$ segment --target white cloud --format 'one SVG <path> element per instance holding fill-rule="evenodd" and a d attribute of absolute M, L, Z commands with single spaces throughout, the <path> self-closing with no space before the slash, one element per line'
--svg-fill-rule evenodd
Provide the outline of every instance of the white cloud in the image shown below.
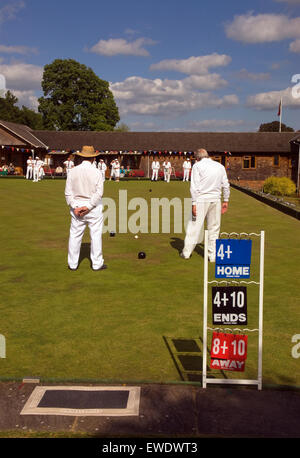
<path fill-rule="evenodd" d="M 290 38 L 295 38 L 300 37 L 300 17 L 294 18 L 289 18 L 288 16 L 280 14 L 259 14 L 255 16 L 251 13 L 243 15 L 235 16 L 233 22 L 225 26 L 226 36 L 238 41 L 249 43 L 258 43 L 278 41 Z"/>
<path fill-rule="evenodd" d="M 215 67 L 224 66 L 228 65 L 231 61 L 231 57 L 225 54 L 221 55 L 217 53 L 212 54 L 203 56 L 192 56 L 186 59 L 169 59 L 163 60 L 157 63 L 150 66 L 150 70 L 171 70 L 186 74 L 190 74 L 199 75 L 207 74 L 210 68 Z"/>
<path fill-rule="evenodd" d="M 103 55 L 110 56 L 121 54 L 125 55 L 148 56 L 149 52 L 145 48 L 144 46 L 157 44 L 151 39 L 143 38 L 139 38 L 135 40 L 130 42 L 124 39 L 118 38 L 120 39 L 115 39 L 101 40 L 90 49 L 90 52 Z"/>
<path fill-rule="evenodd" d="M 38 111 L 38 98 L 35 94 L 33 90 L 26 90 L 22 91 L 16 90 L 11 90 L 11 91 L 18 99 L 17 105 L 21 107 L 22 105 L 27 106 L 25 107 L 35 110 L 33 111 Z"/>
<path fill-rule="evenodd" d="M 153 80 L 135 76 L 131 76 L 122 82 L 111 83 L 110 87 L 113 93 L 119 107 L 122 115 L 130 113 L 149 115 L 167 115 L 172 117 L 187 112 L 207 107 L 224 107 L 238 104 L 238 98 L 233 94 L 227 95 L 220 97 L 209 91 L 203 92 L 199 92 L 200 81 L 190 77 L 181 80 L 155 79 Z M 201 87 L 207 86 L 205 90 L 209 88 L 208 80 L 201 82 Z M 215 77 L 215 81 L 222 85 L 224 80 Z"/>
<path fill-rule="evenodd" d="M 16 16 L 17 12 L 25 7 L 25 2 L 22 0 L 17 2 L 9 3 L 0 8 L 0 23 L 6 22 L 7 20 L 11 20 L 16 18 Z"/>
<path fill-rule="evenodd" d="M 294 108 L 300 108 L 300 98 L 295 98 L 292 93 L 292 89 L 290 87 L 280 91 L 272 91 L 263 93 L 259 93 L 255 95 L 249 96 L 246 102 L 246 105 L 253 108 L 257 110 L 277 110 L 279 105 L 280 100 L 282 96 L 283 110 L 285 107 Z"/>
<path fill-rule="evenodd" d="M 298 39 L 290 43 L 289 48 L 290 51 L 296 53 L 300 53 L 300 39 Z"/>
<path fill-rule="evenodd" d="M 244 79 L 248 79 L 253 81 L 264 80 L 270 79 L 270 73 L 254 73 L 250 72 L 245 69 L 241 69 L 237 74 L 238 77 Z"/>
<path fill-rule="evenodd" d="M 21 45 L 12 46 L 0 45 L 0 53 L 13 54 L 21 54 L 25 55 L 31 53 L 37 54 L 37 49 Z"/>
<path fill-rule="evenodd" d="M 12 89 L 21 91 L 26 90 L 41 90 L 41 83 L 43 72 L 43 67 L 36 66 L 36 65 L 19 62 L 14 62 L 9 64 L 4 64 L 0 63 L 0 73 L 4 75 L 6 79 L 6 86 Z"/>

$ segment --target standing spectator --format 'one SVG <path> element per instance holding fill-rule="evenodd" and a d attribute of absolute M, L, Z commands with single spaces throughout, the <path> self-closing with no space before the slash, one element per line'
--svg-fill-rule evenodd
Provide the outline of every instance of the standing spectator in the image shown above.
<path fill-rule="evenodd" d="M 103 181 L 105 181 L 105 174 L 107 167 L 103 159 L 100 159 L 98 163 L 98 168 L 101 172 L 103 177 Z"/>
<path fill-rule="evenodd" d="M 221 215 L 227 211 L 230 192 L 230 186 L 227 177 L 226 171 L 223 165 L 211 159 L 205 149 L 198 149 L 195 154 L 196 161 L 192 168 L 190 189 L 192 201 L 192 218 L 188 223 L 186 230 L 186 235 L 184 243 L 184 247 L 180 256 L 187 260 L 190 257 L 192 252 L 197 244 L 202 242 L 204 233 L 204 222 L 207 221 L 208 239 L 208 256 L 210 262 L 215 262 L 216 250 L 216 240 L 219 236 L 221 220 Z M 220 202 L 223 193 L 223 203 Z"/>
<path fill-rule="evenodd" d="M 45 174 L 44 168 L 45 164 L 43 160 L 40 160 L 39 172 L 38 179 L 41 180 L 44 178 Z"/>
<path fill-rule="evenodd" d="M 104 263 L 102 251 L 103 204 L 102 206 L 103 186 L 103 181 L 102 174 L 98 169 L 93 167 L 92 163 L 95 157 L 100 154 L 95 152 L 93 146 L 84 146 L 81 152 L 76 154 L 84 158 L 82 163 L 72 169 L 69 173 L 66 181 L 65 194 L 66 201 L 70 208 L 71 217 L 71 221 L 68 250 L 68 266 L 70 270 L 77 270 L 78 266 L 82 238 L 87 225 L 89 226 L 91 241 L 91 257 L 92 269 L 96 271 L 102 270 L 108 267 Z"/>
<path fill-rule="evenodd" d="M 190 158 L 187 158 L 183 163 L 183 181 L 189 181 L 189 177 L 191 168 L 191 163 Z"/>
<path fill-rule="evenodd" d="M 115 181 L 118 182 L 119 182 L 120 174 L 120 164 L 118 160 L 119 159 L 115 159 L 113 167 L 114 169 L 114 173 Z"/>
<path fill-rule="evenodd" d="M 34 161 L 33 168 L 33 182 L 38 182 L 39 180 L 39 172 L 40 164 L 40 160 L 38 156 L 37 155 Z"/>
<path fill-rule="evenodd" d="M 28 180 L 33 178 L 33 172 L 34 162 L 31 155 L 28 159 L 27 162 L 26 179 Z"/>
<path fill-rule="evenodd" d="M 64 165 L 66 172 L 67 177 L 69 172 L 74 166 L 74 161 L 73 163 L 72 158 L 70 155 L 67 160 L 62 164 Z"/>
<path fill-rule="evenodd" d="M 164 181 L 169 182 L 170 182 L 171 170 L 171 164 L 169 160 L 165 160 L 162 165 L 164 170 Z"/>
<path fill-rule="evenodd" d="M 160 167 L 160 162 L 156 159 L 154 159 L 152 163 L 152 176 L 151 181 L 157 181 L 158 179 L 158 174 Z"/>
<path fill-rule="evenodd" d="M 110 165 L 111 169 L 110 176 L 110 181 L 114 178 L 115 174 L 114 164 L 115 160 L 113 160 Z"/>

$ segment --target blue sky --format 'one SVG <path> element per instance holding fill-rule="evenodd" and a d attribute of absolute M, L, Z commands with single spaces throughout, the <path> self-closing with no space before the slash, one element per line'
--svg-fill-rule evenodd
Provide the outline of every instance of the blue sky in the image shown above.
<path fill-rule="evenodd" d="M 296 85 L 300 78 L 300 0 L 228 0 L 224 1 L 176 0 L 130 0 L 100 1 L 54 0 L 50 2 L 38 0 L 2 0 L 0 4 L 0 74 L 5 76 L 6 88 L 12 90 L 19 99 L 19 103 L 37 109 L 37 99 L 41 94 L 41 81 L 44 66 L 57 58 L 66 59 L 71 58 L 92 68 L 99 77 L 109 82 L 121 115 L 121 121 L 127 124 L 131 131 L 256 131 L 261 123 L 277 120 L 278 105 L 281 97 L 283 101 L 282 122 L 300 131 L 300 91 Z"/>

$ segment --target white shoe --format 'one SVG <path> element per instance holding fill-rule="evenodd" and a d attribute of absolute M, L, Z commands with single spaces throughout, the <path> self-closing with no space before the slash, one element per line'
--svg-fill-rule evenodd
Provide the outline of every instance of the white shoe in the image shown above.
<path fill-rule="evenodd" d="M 186 259 L 186 260 L 190 258 L 189 257 L 185 257 L 183 253 L 181 251 L 180 254 L 179 254 L 181 258 Z"/>

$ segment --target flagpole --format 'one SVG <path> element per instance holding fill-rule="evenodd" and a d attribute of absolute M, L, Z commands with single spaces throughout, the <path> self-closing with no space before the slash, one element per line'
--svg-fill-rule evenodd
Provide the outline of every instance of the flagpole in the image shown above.
<path fill-rule="evenodd" d="M 279 128 L 279 132 L 281 132 L 282 116 L 282 98 L 281 96 L 280 103 L 280 121 Z"/>

